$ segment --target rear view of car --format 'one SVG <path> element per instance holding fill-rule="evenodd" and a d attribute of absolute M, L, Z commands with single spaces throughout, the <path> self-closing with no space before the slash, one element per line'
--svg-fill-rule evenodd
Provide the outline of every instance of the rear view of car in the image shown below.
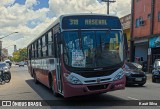
<path fill-rule="evenodd" d="M 138 84 L 136 85 L 143 86 L 146 82 L 147 77 L 145 73 L 146 72 L 144 72 L 140 69 L 142 68 L 140 64 L 139 66 L 137 63 L 126 62 L 128 63 L 125 63 L 124 67 L 124 71 L 126 76 L 126 85 L 131 85 Z"/>
<path fill-rule="evenodd" d="M 152 82 L 158 82 L 156 81 L 160 80 L 160 59 L 156 59 L 153 66 L 152 75 Z"/>
<path fill-rule="evenodd" d="M 24 67 L 25 63 L 23 62 L 19 62 L 19 67 L 22 67 L 20 66 Z"/>
<path fill-rule="evenodd" d="M 11 68 L 12 65 L 12 62 L 9 60 L 5 60 L 4 62 L 9 64 Z"/>

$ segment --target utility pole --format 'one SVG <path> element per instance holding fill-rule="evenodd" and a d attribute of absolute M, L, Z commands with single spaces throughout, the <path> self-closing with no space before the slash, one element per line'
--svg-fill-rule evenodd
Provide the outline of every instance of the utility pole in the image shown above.
<path fill-rule="evenodd" d="M 107 13 L 109 16 L 109 7 L 110 3 L 113 3 L 117 1 L 115 0 L 101 0 L 101 2 L 106 2 L 107 6 Z"/>

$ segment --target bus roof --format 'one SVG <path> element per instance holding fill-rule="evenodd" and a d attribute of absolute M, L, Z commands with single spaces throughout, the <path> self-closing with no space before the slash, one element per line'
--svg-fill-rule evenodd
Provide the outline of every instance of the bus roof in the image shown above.
<path fill-rule="evenodd" d="M 63 17 L 70 16 L 76 16 L 85 15 L 83 16 L 88 15 L 93 15 L 106 16 L 115 17 L 119 18 L 117 16 L 113 15 L 102 14 L 94 13 L 76 13 L 74 14 L 65 14 L 60 16 L 52 23 L 47 27 L 44 31 L 37 35 L 37 37 L 30 42 L 27 47 L 31 44 L 36 40 L 37 40 L 49 30 L 57 24 L 61 22 L 63 18 Z"/>

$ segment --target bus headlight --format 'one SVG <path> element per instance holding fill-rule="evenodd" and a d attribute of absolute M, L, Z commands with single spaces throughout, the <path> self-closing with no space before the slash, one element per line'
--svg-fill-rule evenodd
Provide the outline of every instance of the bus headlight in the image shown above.
<path fill-rule="evenodd" d="M 66 74 L 64 75 L 68 82 L 72 83 L 73 84 L 82 84 L 82 83 L 79 79 L 74 76 L 69 74 Z"/>
<path fill-rule="evenodd" d="M 122 71 L 118 73 L 114 79 L 114 80 L 118 80 L 122 78 L 124 76 L 124 72 Z"/>

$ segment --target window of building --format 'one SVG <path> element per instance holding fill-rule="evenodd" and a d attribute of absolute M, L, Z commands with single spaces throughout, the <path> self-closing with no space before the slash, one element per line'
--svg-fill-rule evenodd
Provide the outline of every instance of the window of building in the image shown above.
<path fill-rule="evenodd" d="M 139 27 L 140 26 L 139 19 L 136 19 L 136 27 Z"/>
<path fill-rule="evenodd" d="M 158 20 L 160 23 L 160 12 L 158 12 Z"/>
<path fill-rule="evenodd" d="M 151 19 L 151 14 L 148 14 L 148 19 Z"/>
<path fill-rule="evenodd" d="M 137 20 L 136 18 L 136 27 L 140 27 L 141 25 L 142 18 L 140 16 Z"/>

